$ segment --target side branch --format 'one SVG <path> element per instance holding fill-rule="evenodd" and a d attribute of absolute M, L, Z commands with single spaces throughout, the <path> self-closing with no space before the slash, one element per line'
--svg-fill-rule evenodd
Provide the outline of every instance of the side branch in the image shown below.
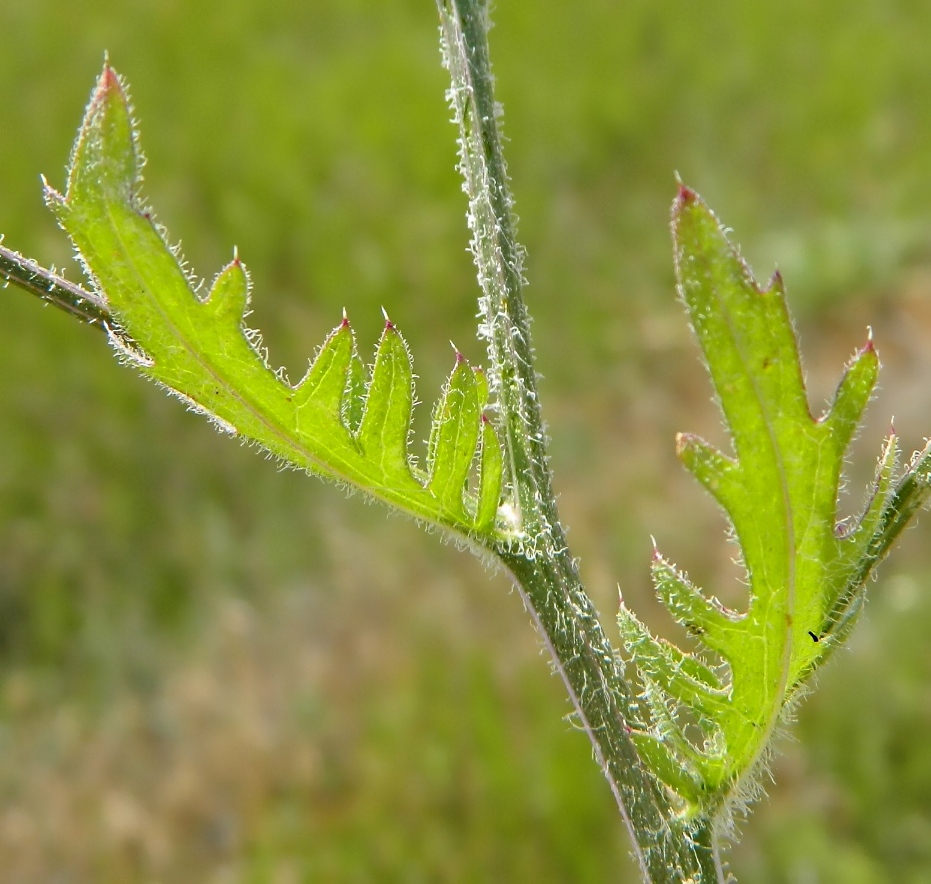
<path fill-rule="evenodd" d="M 102 329 L 113 321 L 104 299 L 42 267 L 36 262 L 0 245 L 0 278 L 37 296 L 44 301 L 53 305 L 86 322 Z"/>

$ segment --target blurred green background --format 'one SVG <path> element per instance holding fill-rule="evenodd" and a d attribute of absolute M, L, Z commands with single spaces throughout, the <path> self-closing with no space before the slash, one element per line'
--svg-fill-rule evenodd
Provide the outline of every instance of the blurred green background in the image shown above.
<path fill-rule="evenodd" d="M 504 579 L 409 523 L 309 478 L 280 471 L 117 365 L 99 334 L 9 288 L 0 292 L 0 880 L 14 882 L 635 882 L 617 812 L 583 739 L 563 719 L 569 708 L 517 598 Z M 667 216 L 676 170 L 727 220 L 761 278 L 780 264 L 796 311 L 815 408 L 830 395 L 843 364 L 871 327 L 885 365 L 884 384 L 853 458 L 843 510 L 855 511 L 892 414 L 908 453 L 931 431 L 931 5 L 917 0 L 722 0 L 716 3 L 586 0 L 499 1 L 491 38 L 527 270 L 552 457 L 570 538 L 610 631 L 619 586 L 655 629 L 674 635 L 648 588 L 650 536 L 701 584 L 739 604 L 742 595 L 718 514 L 674 461 L 673 433 L 685 429 L 723 438 L 673 287 Z M 375 345 L 384 304 L 413 346 L 422 400 L 432 401 L 450 366 L 449 338 L 479 363 L 484 355 L 474 336 L 475 291 L 432 1 L 420 0 L 133 2 L 9 0 L 0 5 L 0 227 L 6 243 L 79 278 L 64 238 L 40 202 L 39 173 L 61 187 L 68 152 L 105 49 L 131 84 L 148 160 L 145 192 L 198 274 L 209 278 L 238 246 L 255 280 L 254 316 L 275 362 L 296 376 L 346 306 L 366 350 Z M 731 859 L 740 881 L 861 884 L 931 881 L 931 538 L 926 517 L 882 571 L 849 652 L 838 656 L 779 748 L 769 800 L 756 808 Z"/>

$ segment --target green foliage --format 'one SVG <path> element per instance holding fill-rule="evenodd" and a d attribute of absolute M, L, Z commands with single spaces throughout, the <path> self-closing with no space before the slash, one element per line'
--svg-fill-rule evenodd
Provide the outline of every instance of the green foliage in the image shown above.
<path fill-rule="evenodd" d="M 111 339 L 123 358 L 209 416 L 224 430 L 257 443 L 289 464 L 355 486 L 414 515 L 486 542 L 493 535 L 501 484 L 501 455 L 493 429 L 482 413 L 489 393 L 482 374 L 469 368 L 460 354 L 434 415 L 426 470 L 415 468 L 408 447 L 413 401 L 412 363 L 405 343 L 393 323 L 387 320 L 368 379 L 356 352 L 353 333 L 346 318 L 326 339 L 303 379 L 293 386 L 268 367 L 259 338 L 242 326 L 249 301 L 249 279 L 238 256 L 219 273 L 205 298 L 198 296 L 178 257 L 139 200 L 139 151 L 125 94 L 112 68 L 104 67 L 73 151 L 65 196 L 47 187 L 47 200 L 71 238 L 99 294 L 112 312 Z M 476 493 L 468 489 L 474 459 L 480 462 Z"/>
<path fill-rule="evenodd" d="M 361 487 L 423 519 L 439 523 L 487 545 L 492 540 L 500 477 L 498 444 L 486 445 L 492 429 L 480 418 L 487 396 L 483 376 L 473 373 L 460 357 L 436 408 L 423 471 L 413 465 L 407 447 L 412 399 L 410 365 L 406 346 L 391 323 L 386 326 L 377 350 L 374 369 L 368 379 L 356 352 L 352 331 L 345 321 L 327 339 L 303 382 L 293 387 L 267 369 L 257 337 L 242 331 L 242 317 L 248 301 L 248 279 L 238 259 L 224 268 L 206 297 L 198 297 L 177 260 L 167 250 L 160 231 L 138 214 L 133 143 L 126 107 L 108 119 L 111 110 L 104 100 L 116 96 L 116 80 L 111 81 L 112 95 L 101 89 L 98 126 L 75 156 L 67 194 L 52 197 L 66 227 L 73 235 L 97 284 L 111 297 L 108 305 L 121 324 L 111 332 L 123 356 L 156 380 L 194 401 L 197 407 L 214 416 L 220 425 L 256 442 L 293 464 Z M 775 600 L 764 622 L 730 613 L 703 599 L 673 567 L 657 556 L 653 570 L 659 592 L 691 630 L 730 662 L 732 668 L 714 668 L 698 655 L 685 655 L 651 639 L 631 617 L 625 626 L 639 648 L 642 663 L 654 673 L 646 677 L 650 719 L 633 723 L 641 725 L 634 736 L 643 754 L 683 800 L 685 815 L 708 816 L 739 791 L 765 743 L 747 723 L 750 711 L 760 712 L 769 726 L 777 721 L 783 698 L 790 698 L 807 673 L 820 664 L 850 628 L 862 598 L 862 585 L 871 567 L 923 498 L 926 476 L 915 470 L 893 489 L 894 441 L 887 443 L 872 503 L 856 528 L 836 538 L 826 529 L 829 522 L 833 528 L 836 492 L 841 456 L 875 379 L 876 357 L 869 346 L 857 355 L 821 431 L 803 432 L 804 420 L 787 428 L 780 450 L 798 448 L 801 465 L 818 474 L 807 486 L 802 480 L 784 489 L 783 502 L 790 500 L 790 517 L 765 490 L 772 485 L 774 461 L 780 461 L 781 453 L 767 458 L 765 447 L 756 444 L 761 436 L 748 432 L 743 447 L 735 437 L 738 458 L 732 461 L 691 438 L 682 437 L 681 454 L 686 463 L 729 511 L 741 544 L 756 543 L 756 555 L 744 554 L 751 572 L 762 562 L 765 590 L 803 578 L 809 589 L 820 572 L 827 577 L 822 593 L 812 595 L 800 611 L 809 621 L 825 624 L 822 630 L 803 631 L 801 623 L 788 623 L 786 611 L 799 612 L 799 598 Z M 683 103 L 686 113 L 664 114 L 665 126 L 674 129 L 674 137 L 667 139 L 676 160 L 657 149 L 657 131 L 643 125 L 644 114 L 609 106 L 604 94 L 587 89 L 588 103 L 552 101 L 553 89 L 544 90 L 553 111 L 545 116 L 558 137 L 586 143 L 579 135 L 588 114 L 601 134 L 612 168 L 617 168 L 617 142 L 630 149 L 635 135 L 639 140 L 632 155 L 639 170 L 647 160 L 660 169 L 664 183 L 670 167 L 680 164 L 682 119 L 688 113 L 697 114 L 703 126 L 709 120 L 704 108 L 681 88 L 681 75 L 673 74 L 671 88 Z M 308 248 L 293 230 L 297 188 L 291 187 L 288 175 L 264 155 L 265 131 L 253 141 L 254 153 L 262 152 L 262 165 L 273 170 L 271 176 L 254 186 L 257 195 L 274 207 L 268 212 L 286 217 L 286 236 L 269 224 L 261 232 L 275 259 L 284 252 L 302 290 L 316 287 L 307 278 L 324 267 L 356 266 L 344 258 L 342 242 L 333 247 L 316 237 L 317 260 L 298 259 L 292 247 Z M 604 356 L 592 342 L 599 336 L 619 350 L 622 333 L 633 336 L 640 327 L 635 317 L 617 309 L 615 281 L 603 276 L 599 283 L 610 293 L 602 301 L 613 318 L 623 312 L 623 319 L 600 323 L 597 292 L 583 282 L 587 307 L 582 332 L 561 322 L 547 324 L 558 334 L 559 352 L 578 352 L 593 363 L 572 359 L 576 370 L 599 369 L 591 384 L 604 383 Z M 568 288 L 561 276 L 571 264 L 575 288 L 578 262 L 566 260 L 566 245 L 576 239 L 591 248 L 591 232 L 578 228 L 571 211 L 554 228 L 560 248 L 541 248 L 536 252 L 552 265 L 532 275 L 541 284 L 534 294 Z M 55 587 L 47 598 L 49 611 L 68 614 L 43 617 L 59 645 L 79 627 L 82 610 L 69 588 Z M 754 424 L 765 431 L 779 426 L 782 412 L 760 416 L 741 404 L 741 396 L 727 397 L 721 393 L 722 404 L 734 406 L 728 417 L 731 432 Z M 787 545 L 791 535 L 809 538 L 804 551 L 813 557 L 794 562 L 793 553 L 778 560 L 760 548 L 775 538 Z M 656 14 L 652 5 L 641 3 L 626 10 L 627 16 L 643 16 L 642 26 L 626 29 L 629 40 L 650 42 Z M 238 176 L 217 174 L 211 185 L 203 183 L 212 205 L 225 194 L 247 192 Z M 805 393 L 791 389 L 793 368 L 773 382 L 779 400 L 795 404 L 786 413 L 799 416 Z M 736 623 L 746 628 L 748 619 L 756 627 L 757 655 L 737 651 Z M 755 681 L 763 687 L 755 698 L 749 689 L 742 696 L 743 706 L 738 709 L 734 657 L 738 657 L 748 685 Z M 725 749 L 735 748 L 735 757 L 722 760 L 715 738 L 723 732 L 714 715 L 727 722 L 732 739 Z M 406 145 L 398 150 L 419 171 L 425 164 L 411 160 L 404 127 L 392 117 L 391 138 Z M 406 209 L 397 198 L 391 200 L 390 228 L 411 227 Z M 533 24 L 547 20 L 546 33 L 559 35 L 559 49 L 566 52 L 571 28 L 552 28 L 552 18 L 534 13 Z M 739 480 L 759 480 L 760 487 L 755 490 L 760 507 L 755 509 L 735 486 Z M 343 82 L 363 83 L 368 92 L 375 70 L 381 83 L 392 80 L 375 62 L 369 76 L 338 77 Z M 402 181 L 401 192 L 410 178 L 410 167 L 400 174 L 384 146 L 374 154 Z M 628 192 L 628 199 L 612 202 L 631 212 L 639 229 L 643 226 L 637 197 Z M 542 427 L 532 434 L 541 449 L 530 465 L 547 474 Z M 687 723 L 694 714 L 698 727 L 711 735 L 711 745 L 694 746 L 688 740 L 697 733 Z M 620 189 L 593 177 L 585 186 L 601 198 Z M 579 607 L 558 615 L 557 624 L 570 634 L 578 618 Z M 545 482 L 537 489 L 525 487 L 528 502 L 550 504 Z M 354 217 L 359 202 L 343 195 L 330 198 L 341 205 L 344 217 Z M 784 355 L 788 326 L 776 324 L 774 348 L 779 355 Z M 604 681 L 575 677 L 591 693 L 611 693 Z M 544 602 L 565 586 L 557 584 L 540 585 L 534 603 Z M 189 588 L 192 567 L 178 566 L 173 585 Z M 612 38 L 605 59 L 611 72 L 617 74 L 617 46 Z M 546 73 L 566 89 L 573 78 L 554 66 Z M 611 267 L 624 267 L 628 262 L 617 255 L 614 230 L 611 237 Z M 509 482 L 526 476 L 525 465 L 509 462 Z M 693 23 L 677 18 L 679 30 L 694 42 Z M 253 78 L 253 88 L 261 94 L 263 112 L 275 102 L 265 101 L 268 91 Z M 807 513 L 816 528 L 810 536 L 797 528 Z M 863 90 L 851 90 L 841 77 L 842 93 L 860 101 Z M 394 242 L 381 236 L 377 237 L 394 262 Z M 516 421 L 506 428 L 517 436 L 530 425 Z M 177 604 L 171 595 L 160 608 L 167 617 Z M 703 82 L 702 68 L 697 65 L 687 83 Z M 335 100 L 329 110 L 339 116 L 348 102 Z M 159 136 L 175 149 L 168 127 L 160 127 Z M 713 315 L 699 310 L 692 320 L 700 332 L 701 320 Z M 415 139 L 422 156 L 432 155 L 423 138 Z M 727 113 L 727 120 L 740 122 L 741 130 L 748 131 L 741 115 Z M 612 89 L 613 101 L 630 101 L 622 90 Z M 40 295 L 50 278 L 40 276 L 34 291 Z M 714 32 L 714 20 L 702 13 L 700 23 Z M 576 115 L 571 126 L 560 122 L 559 113 Z M 288 203 L 289 213 L 279 213 L 275 198 Z M 604 483 L 603 470 L 591 469 L 595 482 Z M 534 365 L 528 357 L 522 366 L 532 378 Z M 215 114 L 219 105 L 212 94 L 206 103 Z M 193 557 L 202 562 L 204 554 L 195 541 Z M 213 173 L 223 165 L 211 160 L 204 165 Z M 637 119 L 636 131 L 617 117 Z M 182 211 L 183 223 L 192 223 L 192 212 Z M 530 219 L 545 217 L 550 213 L 529 211 Z M 202 57 L 200 52 L 181 53 L 185 59 Z M 320 126 L 330 132 L 340 128 L 331 122 Z M 430 257 L 434 264 L 444 263 L 434 250 Z M 241 154 L 239 137 L 229 140 L 236 145 L 237 158 Z M 396 217 L 404 211 L 405 225 L 396 225 Z M 627 64 L 636 52 L 625 52 L 622 58 Z M 88 173 L 85 182 L 79 182 L 82 165 Z M 577 21 L 575 8 L 562 13 Z M 839 127 L 831 126 L 832 136 L 840 140 Z M 502 14 L 522 15 L 518 6 Z M 577 659 L 559 649 L 563 661 Z M 600 76 L 601 88 L 609 84 L 610 77 Z M 768 293 L 778 302 L 778 285 Z M 187 29 L 201 41 L 201 29 Z M 370 194 L 362 183 L 354 193 Z M 196 188 L 182 187 L 187 199 Z M 749 193 L 751 189 L 733 185 L 738 192 Z M 823 175 L 813 174 L 814 183 L 821 183 Z M 428 250 L 416 249 L 416 261 Z M 296 414 L 302 405 L 311 415 Z M 829 455 L 824 465 L 819 458 L 825 451 Z M 202 141 L 213 150 L 213 138 Z M 763 27 L 767 42 L 772 29 Z M 793 134 L 803 127 L 785 127 Z M 106 573 L 105 583 L 112 583 L 112 574 Z M 115 140 L 108 128 L 119 130 Z M 866 237 L 877 250 L 875 237 Z M 781 312 L 771 303 L 778 321 Z M 138 580 L 133 579 L 132 590 L 138 590 Z M 719 362 L 727 361 L 724 347 Z M 594 524 L 584 532 L 593 536 Z M 495 180 L 503 187 L 504 174 Z M 118 292 L 119 306 L 110 291 Z M 428 316 L 419 316 L 426 328 Z M 111 192 L 100 185 L 109 181 Z M 758 12 L 746 13 L 756 21 Z M 100 143 L 93 135 L 106 135 Z M 712 150 L 715 163 L 720 151 Z M 565 234 L 570 225 L 574 238 Z M 765 535 L 760 526 L 769 522 Z M 435 303 L 423 308 L 438 310 Z M 561 547 L 549 546 L 547 554 Z M 776 680 L 766 677 L 775 670 Z M 672 55 L 682 56 L 678 46 Z M 293 400 L 303 394 L 307 401 Z M 137 279 L 145 280 L 140 291 Z M 247 165 L 255 155 L 241 161 Z M 236 188 L 227 179 L 235 177 Z M 282 541 L 282 547 L 297 547 Z M 165 558 L 160 548 L 156 558 Z M 734 141 L 724 137 L 730 148 Z M 119 543 L 108 535 L 111 545 Z M 751 150 L 759 149 L 755 139 Z"/>
<path fill-rule="evenodd" d="M 924 736 L 931 724 L 931 654 L 915 655 L 912 647 L 926 647 L 931 598 L 928 586 L 890 564 L 872 593 L 866 615 L 858 626 L 842 665 L 829 667 L 818 678 L 818 696 L 805 706 L 793 731 L 799 740 L 786 748 L 790 758 L 779 773 L 779 787 L 792 799 L 782 811 L 783 819 L 773 826 L 770 804 L 761 807 L 753 827 L 766 848 L 740 864 L 746 879 L 757 884 L 778 884 L 798 878 L 803 871 L 826 884 L 878 884 L 889 881 L 922 884 L 931 865 L 931 761 Z"/>
<path fill-rule="evenodd" d="M 878 378 L 879 361 L 870 339 L 850 361 L 827 411 L 816 418 L 811 415 L 795 336 L 778 272 L 767 288 L 760 288 L 712 213 L 693 192 L 682 186 L 672 212 L 679 292 L 687 308 L 733 444 L 734 456 L 730 458 L 695 436 L 679 434 L 677 456 L 725 511 L 738 543 L 749 586 L 747 610 L 739 613 L 706 596 L 657 552 L 651 572 L 658 597 L 702 649 L 691 654 L 653 636 L 623 604 L 618 618 L 624 641 L 640 675 L 649 722 L 634 733 L 637 746 L 658 777 L 682 799 L 684 816 L 712 817 L 754 794 L 757 765 L 766 757 L 769 740 L 804 682 L 847 636 L 862 605 L 867 575 L 887 547 L 883 540 L 897 505 L 893 479 L 897 464 L 896 435 L 887 438 L 865 510 L 853 526 L 838 521 L 837 508 L 844 458 Z M 902 482 L 916 479 L 927 486 L 926 466 L 914 463 Z M 711 652 L 726 665 L 715 665 L 706 652 Z"/>

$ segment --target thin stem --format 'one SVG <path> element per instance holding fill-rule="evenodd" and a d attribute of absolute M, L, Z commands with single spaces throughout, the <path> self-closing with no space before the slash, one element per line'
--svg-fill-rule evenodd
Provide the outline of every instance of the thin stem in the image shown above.
<path fill-rule="evenodd" d="M 592 603 L 580 581 L 574 561 L 566 550 L 558 556 L 541 555 L 531 559 L 517 553 L 500 553 L 552 657 L 554 669 L 563 680 L 575 710 L 577 722 L 592 744 L 594 756 L 606 777 L 634 847 L 634 853 L 645 884 L 722 884 L 726 879 L 717 875 L 720 865 L 710 823 L 703 821 L 690 825 L 676 819 L 665 792 L 644 769 L 629 735 L 627 720 L 636 720 L 636 704 L 622 675 L 619 659 L 604 633 Z"/>
<path fill-rule="evenodd" d="M 507 456 L 508 482 L 514 510 L 515 531 L 532 544 L 556 517 L 546 460 L 546 438 L 537 396 L 529 318 L 522 298 L 523 274 L 523 251 L 515 238 L 506 168 L 501 150 L 487 44 L 487 17 L 484 4 L 475 0 L 438 0 L 443 26 L 445 59 L 453 82 L 448 96 L 460 127 L 460 166 L 469 199 L 469 222 L 473 235 L 471 246 L 482 291 L 480 335 L 487 339 L 490 361 L 489 378 L 498 403 Z"/>
<path fill-rule="evenodd" d="M 438 0 L 445 62 L 451 74 L 450 102 L 460 129 L 460 166 L 469 200 L 469 224 L 473 232 L 472 248 L 481 288 L 481 335 L 488 340 L 489 374 L 496 397 L 508 471 L 507 482 L 512 529 L 495 550 L 510 572 L 552 656 L 555 669 L 563 679 L 581 725 L 608 780 L 631 839 L 646 884 L 707 884 L 720 880 L 710 824 L 687 825 L 676 818 L 666 793 L 640 763 L 627 722 L 639 722 L 637 703 L 623 676 L 619 657 L 605 635 L 592 602 L 585 591 L 559 519 L 546 450 L 546 439 L 537 390 L 528 314 L 523 301 L 523 252 L 516 240 L 488 53 L 486 4 L 480 0 Z"/>
<path fill-rule="evenodd" d="M 72 283 L 35 262 L 0 244 L 0 278 L 21 288 L 88 323 L 103 328 L 112 322 L 108 306 L 102 298 Z"/>

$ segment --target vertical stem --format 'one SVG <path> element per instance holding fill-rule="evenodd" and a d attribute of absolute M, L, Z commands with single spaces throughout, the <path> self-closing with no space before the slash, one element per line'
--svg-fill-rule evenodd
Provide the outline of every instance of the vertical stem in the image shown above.
<path fill-rule="evenodd" d="M 460 166 L 469 199 L 469 225 L 473 234 L 471 247 L 478 271 L 482 323 L 478 333 L 487 340 L 490 360 L 489 378 L 498 403 L 507 457 L 506 473 L 514 514 L 515 533 L 532 544 L 556 517 L 546 464 L 545 434 L 536 395 L 536 379 L 530 338 L 529 319 L 521 294 L 523 282 L 523 251 L 516 241 L 506 169 L 500 144 L 488 53 L 486 11 L 482 2 L 440 2 L 446 60 L 453 84 L 448 96 L 460 128 Z"/>
<path fill-rule="evenodd" d="M 592 602 L 585 591 L 559 519 L 547 457 L 545 432 L 537 392 L 529 320 L 522 296 L 522 251 L 516 240 L 488 53 L 486 4 L 481 0 L 438 0 L 444 55 L 453 82 L 448 96 L 460 129 L 460 166 L 469 200 L 469 224 L 473 234 L 472 247 L 480 284 L 481 334 L 489 343 L 489 376 L 496 397 L 506 461 L 506 492 L 512 531 L 495 550 L 513 577 L 565 684 L 579 721 L 608 780 L 632 842 L 645 884 L 707 884 L 721 880 L 710 824 L 685 824 L 675 818 L 668 796 L 641 764 L 626 723 L 639 721 L 636 701 L 622 674 L 622 663 L 603 631 Z"/>
<path fill-rule="evenodd" d="M 590 740 L 595 757 L 610 786 L 631 841 L 644 884 L 725 884 L 712 828 L 708 820 L 689 824 L 676 818 L 664 791 L 645 770 L 630 738 L 626 720 L 637 721 L 636 703 L 621 672 L 620 661 L 603 631 L 592 602 L 582 586 L 574 560 L 565 548 L 555 557 L 543 554 L 530 558 L 514 553 L 500 553 L 552 657 L 554 669 L 561 676 L 574 707 L 577 721 Z"/>

